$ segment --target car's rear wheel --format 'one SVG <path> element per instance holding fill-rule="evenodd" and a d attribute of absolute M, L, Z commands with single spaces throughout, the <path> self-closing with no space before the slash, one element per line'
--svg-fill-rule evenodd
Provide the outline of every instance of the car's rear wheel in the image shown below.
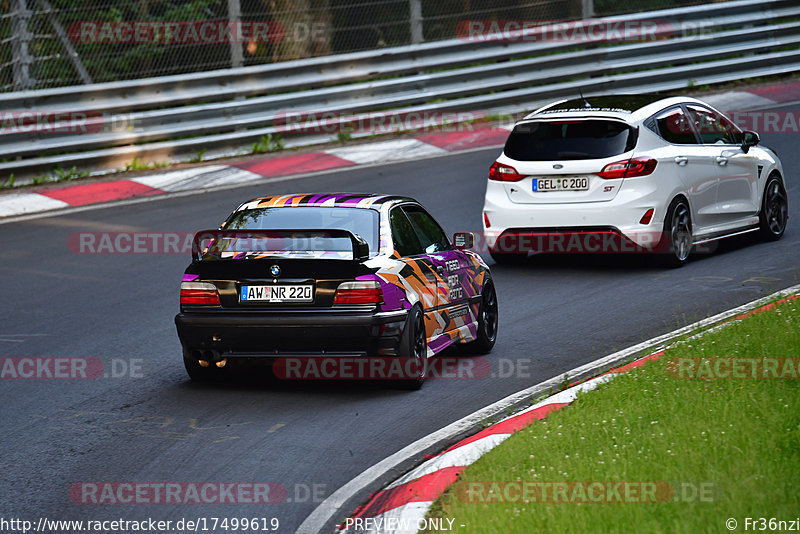
<path fill-rule="evenodd" d="M 672 267 L 679 267 L 686 263 L 692 248 L 691 218 L 688 204 L 683 198 L 676 198 L 670 205 L 665 219 L 663 240 L 666 239 L 666 252 L 663 259 L 667 266 Z"/>
<path fill-rule="evenodd" d="M 760 214 L 760 227 L 759 234 L 761 238 L 767 241 L 774 241 L 781 238 L 785 230 L 788 218 L 788 205 L 786 192 L 781 180 L 777 175 L 773 174 L 769 178 L 765 187 Z"/>
<path fill-rule="evenodd" d="M 417 305 L 410 310 L 402 342 L 399 349 L 398 359 L 404 374 L 402 379 L 394 381 L 394 385 L 402 389 L 417 390 L 421 388 L 425 381 L 427 374 L 427 340 L 423 314 Z"/>
<path fill-rule="evenodd" d="M 483 289 L 478 313 L 477 332 L 477 339 L 462 346 L 462 350 L 466 353 L 473 354 L 486 354 L 491 351 L 496 341 L 499 319 L 497 298 L 495 289 L 492 283 L 488 282 Z"/>

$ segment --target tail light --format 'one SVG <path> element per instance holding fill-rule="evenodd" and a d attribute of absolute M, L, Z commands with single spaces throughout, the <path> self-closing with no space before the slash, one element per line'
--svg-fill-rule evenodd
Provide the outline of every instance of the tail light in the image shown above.
<path fill-rule="evenodd" d="M 343 304 L 378 304 L 383 302 L 383 294 L 379 281 L 355 281 L 341 283 L 337 288 L 334 299 L 334 305 Z"/>
<path fill-rule="evenodd" d="M 657 164 L 657 160 L 645 157 L 639 157 L 615 162 L 607 165 L 597 175 L 604 179 L 625 178 L 649 175 L 655 170 Z"/>
<path fill-rule="evenodd" d="M 195 305 L 220 305 L 220 300 L 218 291 L 215 285 L 207 282 L 182 282 L 180 290 L 180 304 Z"/>
<path fill-rule="evenodd" d="M 640 224 L 645 225 L 649 225 L 652 220 L 652 218 L 654 214 L 654 208 L 649 208 L 645 213 L 640 220 Z"/>
<path fill-rule="evenodd" d="M 483 213 L 484 223 L 486 228 L 490 228 L 491 226 L 490 221 L 486 212 Z"/>
<path fill-rule="evenodd" d="M 514 182 L 522 180 L 524 176 L 520 174 L 511 166 L 501 164 L 498 162 L 494 162 L 490 168 L 489 173 L 489 180 L 499 181 Z"/>

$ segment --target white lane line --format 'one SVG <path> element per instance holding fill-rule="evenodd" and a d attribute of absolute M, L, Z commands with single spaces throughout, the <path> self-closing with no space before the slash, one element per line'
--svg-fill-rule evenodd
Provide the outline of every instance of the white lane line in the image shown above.
<path fill-rule="evenodd" d="M 40 212 L 69 207 L 70 205 L 64 201 L 58 200 L 36 193 L 21 193 L 4 196 L 0 196 L 0 217 Z"/>
<path fill-rule="evenodd" d="M 221 169 L 227 167 L 220 165 L 212 165 L 207 167 L 194 168 L 175 170 L 157 174 L 153 174 L 132 178 L 131 180 L 146 186 L 167 191 L 172 189 L 168 189 L 171 185 L 184 179 L 188 179 Z"/>
<path fill-rule="evenodd" d="M 162 174 L 139 177 L 131 180 L 141 184 L 168 192 L 173 192 L 203 189 L 264 180 L 263 176 L 249 171 L 229 166 L 213 165 L 208 167 L 181 170 Z"/>
<path fill-rule="evenodd" d="M 348 514 L 351 510 L 342 510 L 349 500 L 368 489 L 373 482 L 380 479 L 388 472 L 438 446 L 442 447 L 456 437 L 474 429 L 481 423 L 525 402 L 557 389 L 566 377 L 571 380 L 584 379 L 629 362 L 633 357 L 646 351 L 657 352 L 672 340 L 761 306 L 773 300 L 800 292 L 799 284 L 705 319 L 606 356 L 508 396 L 444 427 L 412 443 L 370 467 L 342 486 L 322 502 L 301 524 L 296 532 L 315 534 L 323 531 L 326 525 L 338 515 Z"/>
<path fill-rule="evenodd" d="M 426 462 L 421 466 L 411 471 L 386 487 L 387 490 L 417 479 L 423 476 L 445 468 L 466 466 L 472 464 L 486 452 L 490 450 L 509 437 L 511 433 L 500 433 L 489 435 L 445 453 Z"/>
<path fill-rule="evenodd" d="M 360 164 L 366 164 L 419 158 L 447 154 L 446 150 L 415 139 L 401 139 L 395 140 L 326 150 L 325 153 Z"/>

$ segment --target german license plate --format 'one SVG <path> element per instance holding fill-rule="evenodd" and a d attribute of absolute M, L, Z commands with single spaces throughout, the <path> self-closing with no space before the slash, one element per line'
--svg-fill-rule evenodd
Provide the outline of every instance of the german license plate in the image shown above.
<path fill-rule="evenodd" d="M 533 192 L 564 191 L 584 191 L 589 189 L 589 177 L 576 177 L 564 176 L 566 177 L 540 178 L 534 178 L 532 188 Z"/>
<path fill-rule="evenodd" d="M 240 302 L 309 302 L 313 301 L 313 285 L 242 285 L 240 292 Z"/>

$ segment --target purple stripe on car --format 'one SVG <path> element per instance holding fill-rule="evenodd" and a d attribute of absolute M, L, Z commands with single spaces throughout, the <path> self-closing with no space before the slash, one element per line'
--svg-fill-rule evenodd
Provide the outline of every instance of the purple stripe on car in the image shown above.
<path fill-rule="evenodd" d="M 437 354 L 453 343 L 453 340 L 449 336 L 445 335 L 441 335 L 427 345 L 433 352 Z"/>

